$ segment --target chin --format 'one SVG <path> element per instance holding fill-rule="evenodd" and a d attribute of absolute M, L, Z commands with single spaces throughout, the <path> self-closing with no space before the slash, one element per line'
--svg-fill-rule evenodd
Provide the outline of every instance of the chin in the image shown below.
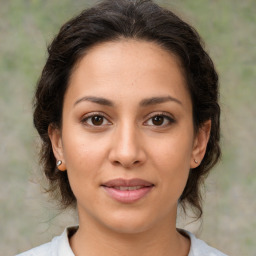
<path fill-rule="evenodd" d="M 135 234 L 142 233 L 148 230 L 149 229 L 148 224 L 144 222 L 145 223 L 132 223 L 128 221 L 127 223 L 114 223 L 114 225 L 109 225 L 110 223 L 107 224 L 109 229 L 110 229 L 115 232 L 121 234 L 127 234 L 127 235 L 131 234 Z"/>
<path fill-rule="evenodd" d="M 144 232 L 152 228 L 154 222 L 152 217 L 138 214 L 118 214 L 118 213 L 114 215 L 116 216 L 112 216 L 109 219 L 104 221 L 107 228 L 115 232 L 122 234 L 136 234 Z"/>

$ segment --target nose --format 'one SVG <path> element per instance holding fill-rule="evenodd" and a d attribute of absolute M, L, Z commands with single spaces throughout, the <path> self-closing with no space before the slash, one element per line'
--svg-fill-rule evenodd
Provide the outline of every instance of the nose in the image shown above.
<path fill-rule="evenodd" d="M 136 128 L 131 125 L 123 125 L 116 129 L 112 138 L 111 149 L 109 155 L 109 159 L 113 165 L 117 166 L 121 166 L 125 168 L 130 168 L 137 167 L 143 164 L 146 160 L 146 154 L 142 144 L 143 144 Z"/>

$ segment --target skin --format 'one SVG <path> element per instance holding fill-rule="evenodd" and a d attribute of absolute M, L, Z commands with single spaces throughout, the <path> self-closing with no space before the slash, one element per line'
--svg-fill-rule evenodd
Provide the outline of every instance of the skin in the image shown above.
<path fill-rule="evenodd" d="M 70 184 L 77 201 L 77 207 L 79 215 L 79 229 L 70 239 L 71 248 L 76 255 L 111 255 L 145 255 L 149 256 L 154 255 L 188 255 L 190 244 L 190 240 L 176 231 L 176 220 L 177 202 L 185 186 L 190 169 L 196 167 L 203 158 L 207 145 L 211 124 L 209 120 L 195 135 L 193 126 L 192 113 L 192 105 L 179 59 L 154 43 L 129 39 L 114 42 L 109 42 L 98 45 L 89 50 L 83 58 L 77 63 L 70 80 L 69 86 L 64 97 L 62 131 L 49 127 L 49 134 L 56 159 L 61 160 L 68 173 Z M 109 180 L 118 178 L 123 178 L 127 179 L 138 178 L 154 183 L 153 189 L 143 198 L 132 203 L 122 203 L 112 198 L 102 189 L 101 184 Z M 170 98 L 162 103 L 147 104 L 141 105 L 142 101 L 154 97 Z M 111 102 L 113 106 L 98 104 L 87 97 L 98 97 L 106 99 Z M 98 123 L 88 115 L 102 116 Z M 153 116 L 158 116 L 159 120 L 156 122 Z"/>

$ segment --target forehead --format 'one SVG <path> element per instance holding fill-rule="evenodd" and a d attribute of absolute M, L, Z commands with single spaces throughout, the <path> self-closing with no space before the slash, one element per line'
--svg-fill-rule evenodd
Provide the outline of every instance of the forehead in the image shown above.
<path fill-rule="evenodd" d="M 189 97 L 186 87 L 186 83 L 181 65 L 179 59 L 174 55 L 153 42 L 141 41 L 130 39 L 125 39 L 117 41 L 102 43 L 91 48 L 77 63 L 72 73 L 67 93 L 72 94 L 73 97 L 79 97 L 89 95 L 104 96 L 119 99 L 126 99 L 130 97 L 136 98 L 140 96 L 151 97 L 157 94 L 163 96 L 169 94 L 181 98 Z"/>
<path fill-rule="evenodd" d="M 116 41 L 105 42 L 92 47 L 87 50 L 85 55 L 77 62 L 73 70 L 72 74 L 74 74 L 78 68 L 82 65 L 88 64 L 87 68 L 91 67 L 90 71 L 97 70 L 108 74 L 112 73 L 114 69 L 118 72 L 124 68 L 128 71 L 133 69 L 131 68 L 141 68 L 141 70 L 146 68 L 161 71 L 169 70 L 169 67 L 181 69 L 178 71 L 183 71 L 181 63 L 178 57 L 174 54 L 154 42 L 147 41 L 134 39 L 120 39 Z M 128 64 L 132 64 L 129 68 L 129 70 L 126 68 L 130 65 Z"/>

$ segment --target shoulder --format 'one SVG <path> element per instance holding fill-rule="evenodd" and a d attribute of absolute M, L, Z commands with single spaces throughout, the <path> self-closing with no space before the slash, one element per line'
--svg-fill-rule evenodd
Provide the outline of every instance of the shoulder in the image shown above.
<path fill-rule="evenodd" d="M 191 245 L 189 255 L 187 256 L 206 256 L 204 255 L 213 256 L 227 256 L 227 255 L 212 247 L 211 247 L 208 245 L 203 241 L 197 238 L 196 237 L 195 235 L 187 231 L 183 230 L 181 231 L 183 231 L 188 235 L 191 241 Z"/>
<path fill-rule="evenodd" d="M 34 248 L 20 254 L 16 255 L 17 256 L 56 256 L 61 255 L 70 256 L 74 256 L 74 255 L 70 247 L 69 242 L 68 236 L 69 232 L 72 232 L 76 227 L 73 227 L 65 229 L 62 235 L 54 237 L 52 241 Z"/>

